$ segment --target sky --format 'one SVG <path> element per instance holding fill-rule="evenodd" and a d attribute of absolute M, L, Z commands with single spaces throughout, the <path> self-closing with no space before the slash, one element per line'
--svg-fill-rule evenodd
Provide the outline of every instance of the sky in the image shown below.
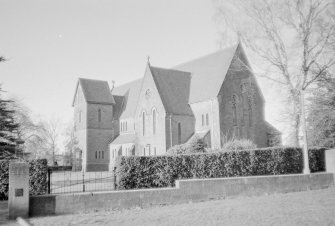
<path fill-rule="evenodd" d="M 212 0 L 140 0 L 34 0 L 26 1 L 12 0 L 0 0 L 0 56 L 4 56 L 8 60 L 0 64 L 0 83 L 9 96 L 15 96 L 31 109 L 35 117 L 45 119 L 58 118 L 63 122 L 69 122 L 74 114 L 71 105 L 78 77 L 91 78 L 110 82 L 114 80 L 117 86 L 143 76 L 148 56 L 150 56 L 151 65 L 168 68 L 220 49 L 218 24 L 214 21 L 215 9 Z M 266 117 L 271 121 L 276 121 L 272 116 L 275 109 L 268 105 Z"/>

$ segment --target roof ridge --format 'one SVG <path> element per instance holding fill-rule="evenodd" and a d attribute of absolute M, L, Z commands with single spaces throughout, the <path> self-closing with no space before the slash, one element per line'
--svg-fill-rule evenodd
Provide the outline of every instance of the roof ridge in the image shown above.
<path fill-rule="evenodd" d="M 96 79 L 84 78 L 80 77 L 77 79 L 82 80 L 94 81 L 101 82 L 107 82 L 108 84 L 108 81 L 104 80 L 100 80 Z"/>
<path fill-rule="evenodd" d="M 224 47 L 226 48 L 219 49 L 214 52 L 209 53 L 193 59 L 191 60 L 189 60 L 183 63 L 176 65 L 172 67 L 173 69 L 176 68 L 180 67 L 186 64 L 188 64 L 195 61 L 200 60 L 204 58 L 206 58 L 213 55 L 226 51 L 228 49 L 235 48 L 236 50 L 239 44 L 238 42 L 237 44 L 235 44 L 230 46 Z"/>
<path fill-rule="evenodd" d="M 181 72 L 189 74 L 192 74 L 190 72 L 176 69 L 172 68 L 165 68 L 154 66 L 152 66 L 150 65 L 151 68 L 164 70 L 171 71 Z"/>

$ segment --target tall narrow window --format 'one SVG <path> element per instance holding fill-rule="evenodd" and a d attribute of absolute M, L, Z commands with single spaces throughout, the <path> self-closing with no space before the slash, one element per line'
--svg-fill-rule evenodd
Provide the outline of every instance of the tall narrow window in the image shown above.
<path fill-rule="evenodd" d="M 144 147 L 143 149 L 143 151 L 144 157 L 146 155 L 146 151 Z"/>
<path fill-rule="evenodd" d="M 251 127 L 253 124 L 253 114 L 252 103 L 252 99 L 250 96 L 248 99 L 248 106 L 249 120 L 249 126 Z"/>
<path fill-rule="evenodd" d="M 98 109 L 98 121 L 101 122 L 101 109 Z"/>
<path fill-rule="evenodd" d="M 79 111 L 79 122 L 81 122 L 82 111 Z"/>
<path fill-rule="evenodd" d="M 178 144 L 181 144 L 181 123 L 178 123 Z"/>
<path fill-rule="evenodd" d="M 96 155 L 98 155 L 97 152 L 96 150 L 95 155 L 96 160 L 98 156 Z"/>
<path fill-rule="evenodd" d="M 142 114 L 142 118 L 143 132 L 143 136 L 145 136 L 145 112 L 143 112 Z"/>
<path fill-rule="evenodd" d="M 153 113 L 153 120 L 152 118 L 153 122 L 153 134 L 156 134 L 156 111 L 154 108 Z"/>
<path fill-rule="evenodd" d="M 125 131 L 127 131 L 127 120 L 125 123 Z"/>
<path fill-rule="evenodd" d="M 202 113 L 202 126 L 204 126 L 205 125 L 204 116 Z"/>
<path fill-rule="evenodd" d="M 206 124 L 208 127 L 209 123 L 209 116 L 210 115 L 206 114 Z"/>
<path fill-rule="evenodd" d="M 237 96 L 235 95 L 232 96 L 232 100 L 233 116 L 233 125 L 236 126 L 237 126 Z"/>

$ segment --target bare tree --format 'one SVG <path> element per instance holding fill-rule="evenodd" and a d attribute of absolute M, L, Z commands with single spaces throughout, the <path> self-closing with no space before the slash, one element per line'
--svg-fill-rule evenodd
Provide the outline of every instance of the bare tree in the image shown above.
<path fill-rule="evenodd" d="M 56 158 L 55 160 L 55 155 L 58 149 L 58 145 L 60 130 L 61 125 L 59 120 L 55 119 L 53 119 L 43 123 L 43 137 L 47 145 L 47 148 L 50 153 L 51 153 L 52 157 L 52 165 L 55 165 Z"/>
<path fill-rule="evenodd" d="M 75 159 L 76 152 L 79 151 L 78 142 L 75 136 L 74 123 L 72 119 L 71 122 L 68 123 L 64 130 L 64 135 L 65 139 L 64 143 L 65 153 L 65 157 L 68 158 L 69 158 L 71 165 L 74 163 Z"/>
<path fill-rule="evenodd" d="M 327 0 L 284 0 L 280 1 L 272 0 L 239 0 L 229 1 L 217 1 L 217 14 L 219 21 L 223 23 L 224 31 L 224 39 L 233 37 L 225 35 L 232 30 L 254 54 L 257 58 L 258 64 L 263 66 L 260 75 L 283 86 L 287 89 L 294 116 L 294 127 L 295 131 L 294 140 L 296 145 L 299 145 L 299 134 L 302 133 L 304 140 L 304 149 L 307 153 L 307 142 L 304 111 L 304 95 L 305 91 L 326 74 L 335 64 L 335 1 Z"/>

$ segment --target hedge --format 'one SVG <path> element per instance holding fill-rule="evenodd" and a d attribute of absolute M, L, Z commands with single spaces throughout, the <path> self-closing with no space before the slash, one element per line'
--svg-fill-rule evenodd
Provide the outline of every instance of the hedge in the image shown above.
<path fill-rule="evenodd" d="M 46 194 L 47 192 L 48 185 L 47 170 L 47 160 L 45 159 L 37 159 L 39 160 L 35 160 L 29 161 L 30 166 L 29 171 L 29 184 L 30 182 L 29 191 L 30 195 L 35 195 Z M 1 160 L 0 163 L 0 200 L 4 200 L 8 199 L 9 177 L 9 160 Z"/>
<path fill-rule="evenodd" d="M 147 156 L 131 156 L 127 157 L 123 156 L 119 157 L 116 162 L 117 189 L 133 189 L 163 187 L 171 187 L 175 185 L 175 181 L 179 179 L 192 178 L 212 178 L 261 175 L 292 174 L 302 173 L 303 169 L 303 164 L 302 151 L 300 148 L 283 147 L 269 148 L 244 151 L 226 152 L 219 152 L 183 155 Z M 309 159 L 311 172 L 316 172 L 325 171 L 325 148 L 314 148 L 309 150 Z"/>

